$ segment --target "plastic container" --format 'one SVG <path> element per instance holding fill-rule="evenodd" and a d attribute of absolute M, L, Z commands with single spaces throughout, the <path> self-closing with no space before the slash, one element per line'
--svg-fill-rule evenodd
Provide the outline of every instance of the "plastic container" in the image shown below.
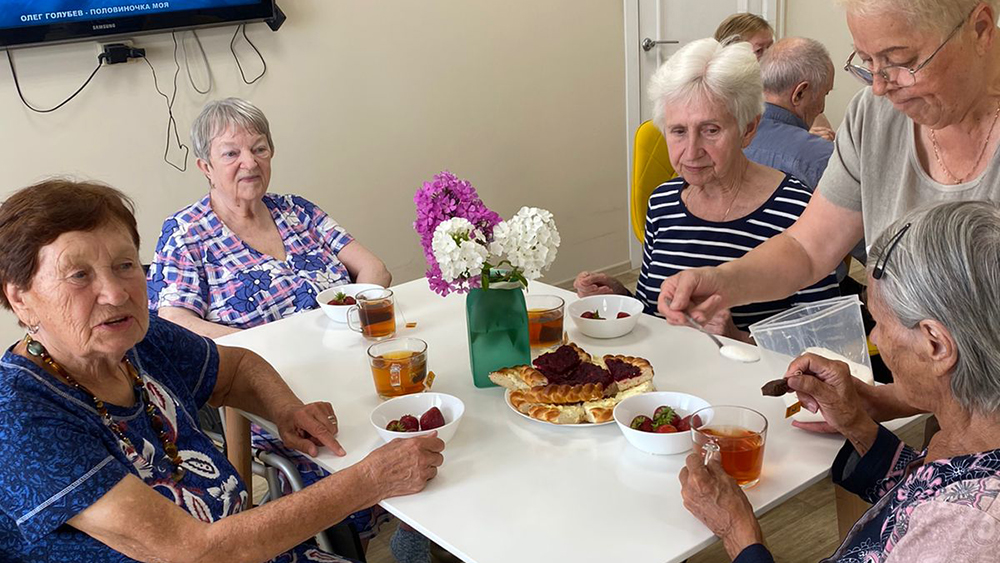
<path fill-rule="evenodd" d="M 787 371 L 790 356 L 794 358 L 807 351 L 835 360 L 846 361 L 855 377 L 866 384 L 874 384 L 866 336 L 860 309 L 861 301 L 855 294 L 798 306 L 751 325 L 749 329 L 759 348 L 770 373 L 769 379 L 780 377 Z M 821 413 L 812 413 L 803 409 L 794 415 L 794 419 L 803 422 L 817 422 L 823 420 Z M 797 401 L 794 394 L 784 395 L 786 406 L 792 406 Z"/>
<path fill-rule="evenodd" d="M 800 355 L 808 348 L 824 348 L 871 369 L 867 341 L 860 308 L 861 301 L 855 294 L 798 306 L 753 324 L 748 327 L 759 348 L 794 357 Z"/>

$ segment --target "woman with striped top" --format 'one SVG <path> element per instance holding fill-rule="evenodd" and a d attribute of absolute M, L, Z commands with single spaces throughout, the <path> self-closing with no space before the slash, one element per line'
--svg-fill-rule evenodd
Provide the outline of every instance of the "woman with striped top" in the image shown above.
<path fill-rule="evenodd" d="M 645 303 L 647 313 L 656 314 L 661 282 L 680 271 L 705 266 L 717 266 L 740 257 L 795 223 L 811 198 L 811 190 L 789 174 L 749 161 L 742 152 L 754 137 L 763 109 L 763 93 L 759 67 L 748 44 L 740 43 L 724 46 L 712 38 L 689 43 L 660 67 L 650 81 L 649 94 L 654 106 L 654 121 L 666 138 L 672 165 L 680 176 L 660 186 L 650 197 L 647 215 L 643 260 L 636 296 Z M 817 301 L 840 295 L 833 271 L 819 282 L 782 299 L 746 305 L 720 312 L 705 325 L 715 333 L 748 341 L 745 329 L 751 324 L 800 303 Z M 608 275 L 583 272 L 576 278 L 575 287 L 580 296 L 604 293 L 628 293 L 621 283 Z"/>

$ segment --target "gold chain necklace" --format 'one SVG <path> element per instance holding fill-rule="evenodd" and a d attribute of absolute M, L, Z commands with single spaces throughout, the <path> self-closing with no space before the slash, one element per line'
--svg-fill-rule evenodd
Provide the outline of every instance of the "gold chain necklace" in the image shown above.
<path fill-rule="evenodd" d="M 984 157 L 993 134 L 995 128 L 1000 117 L 1000 100 L 998 100 L 997 107 L 991 127 L 977 160 L 967 175 L 960 178 L 956 176 L 948 169 L 940 155 L 940 151 L 939 146 L 936 140 L 935 130 L 931 129 L 930 134 L 934 155 L 938 164 L 950 179 L 956 184 L 960 184 L 968 180 L 980 165 Z"/>
<path fill-rule="evenodd" d="M 88 389 L 75 380 L 70 373 L 50 356 L 43 344 L 35 340 L 29 335 L 25 335 L 24 340 L 28 354 L 38 358 L 55 373 L 63 378 L 74 388 L 90 395 L 97 411 L 103 422 L 125 447 L 126 455 L 131 459 L 139 454 L 130 439 L 125 435 L 122 423 L 114 420 L 110 415 L 103 401 L 98 398 Z M 181 466 L 182 462 L 175 443 L 170 440 L 165 431 L 163 418 L 158 414 L 138 373 L 127 358 L 122 358 L 125 370 L 139 396 L 152 428 L 157 434 L 165 453 L 173 466 L 171 477 L 174 482 L 179 482 L 187 471 Z"/>

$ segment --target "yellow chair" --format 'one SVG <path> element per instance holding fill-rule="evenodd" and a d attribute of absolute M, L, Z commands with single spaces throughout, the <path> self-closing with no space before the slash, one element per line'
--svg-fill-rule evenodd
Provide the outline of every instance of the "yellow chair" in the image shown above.
<path fill-rule="evenodd" d="M 632 183 L 630 198 L 631 223 L 635 236 L 641 244 L 644 240 L 645 223 L 649 197 L 657 187 L 676 176 L 675 172 L 670 162 L 665 140 L 659 129 L 649 120 L 640 125 L 635 134 Z"/>

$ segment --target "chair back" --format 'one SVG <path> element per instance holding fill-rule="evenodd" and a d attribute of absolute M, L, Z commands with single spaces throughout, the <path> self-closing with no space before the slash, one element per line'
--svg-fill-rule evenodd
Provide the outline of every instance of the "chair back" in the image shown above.
<path fill-rule="evenodd" d="M 630 202 L 631 223 L 635 236 L 641 244 L 644 240 L 645 223 L 649 197 L 657 187 L 676 176 L 670 161 L 665 139 L 659 129 L 649 120 L 640 125 L 635 134 L 633 169 Z"/>

